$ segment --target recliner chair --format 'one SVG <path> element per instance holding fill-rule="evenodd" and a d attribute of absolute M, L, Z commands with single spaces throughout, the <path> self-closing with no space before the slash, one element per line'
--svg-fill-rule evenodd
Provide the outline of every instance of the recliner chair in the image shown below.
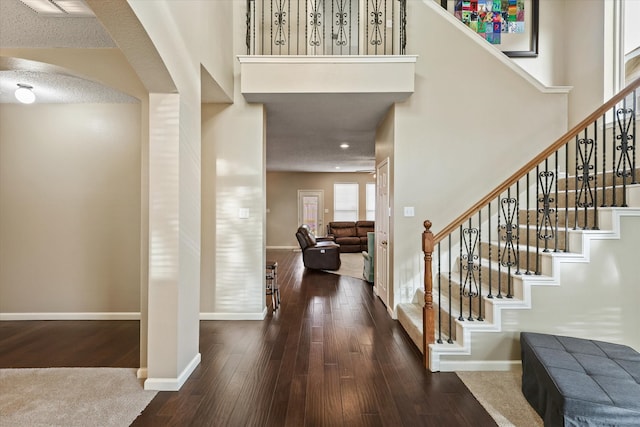
<path fill-rule="evenodd" d="M 340 246 L 334 242 L 330 241 L 317 241 L 315 237 L 309 231 L 308 227 L 300 226 L 296 232 L 296 236 L 303 254 L 303 262 L 305 267 L 313 269 L 330 270 L 337 270 L 341 267 L 340 252 Z"/>

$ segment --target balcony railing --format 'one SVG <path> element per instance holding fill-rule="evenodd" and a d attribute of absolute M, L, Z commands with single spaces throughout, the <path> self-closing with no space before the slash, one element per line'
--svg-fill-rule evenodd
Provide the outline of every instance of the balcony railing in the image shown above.
<path fill-rule="evenodd" d="M 406 0 L 247 0 L 246 27 L 247 55 L 401 55 L 405 54 L 406 38 Z"/>

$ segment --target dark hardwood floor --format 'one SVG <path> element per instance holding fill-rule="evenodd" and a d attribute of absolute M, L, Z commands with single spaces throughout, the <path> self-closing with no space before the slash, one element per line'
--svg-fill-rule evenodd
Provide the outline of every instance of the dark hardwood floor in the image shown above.
<path fill-rule="evenodd" d="M 268 259 L 277 260 L 282 301 L 279 311 L 269 312 L 265 321 L 202 321 L 200 333 L 201 363 L 179 392 L 160 392 L 132 425 L 139 426 L 453 426 L 496 426 L 494 422 L 454 373 L 429 373 L 422 367 L 420 354 L 396 321 L 390 319 L 382 303 L 374 296 L 370 285 L 358 279 L 303 269 L 299 253 L 288 251 L 268 251 Z M 139 335 L 137 322 L 118 322 L 56 321 L 52 322 L 0 322 L 0 367 L 100 366 L 138 367 Z"/>

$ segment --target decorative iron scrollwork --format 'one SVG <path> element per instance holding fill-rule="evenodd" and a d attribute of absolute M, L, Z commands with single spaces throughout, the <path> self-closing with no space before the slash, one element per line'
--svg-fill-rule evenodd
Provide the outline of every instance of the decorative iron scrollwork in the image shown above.
<path fill-rule="evenodd" d="M 584 138 L 577 141 L 577 148 L 578 158 L 576 178 L 579 185 L 578 191 L 576 194 L 576 206 L 581 208 L 594 207 L 594 188 L 591 187 L 595 179 L 595 175 L 590 174 L 595 170 L 595 166 L 592 164 L 592 160 L 594 152 L 594 140 Z"/>
<path fill-rule="evenodd" d="M 500 227 L 504 232 L 502 239 L 505 243 L 504 249 L 502 252 L 500 261 L 502 266 L 507 267 L 512 267 L 518 265 L 518 252 L 516 247 L 518 243 L 518 237 L 517 230 L 518 226 L 517 221 L 514 223 L 518 207 L 517 198 L 503 198 L 500 203 L 501 207 L 501 214 L 506 223 L 500 225 Z"/>
<path fill-rule="evenodd" d="M 616 167 L 615 175 L 618 177 L 628 178 L 632 175 L 633 165 L 631 157 L 631 152 L 635 149 L 634 142 L 635 141 L 634 137 L 630 132 L 634 110 L 629 108 L 621 108 L 616 111 L 616 123 L 619 133 L 615 136 L 619 143 L 616 147 L 616 149 L 620 154 Z"/>
<path fill-rule="evenodd" d="M 479 238 L 479 232 L 477 228 L 467 228 L 462 230 L 464 251 L 461 257 L 461 268 L 465 275 L 460 291 L 462 296 L 469 297 L 477 297 L 479 294 L 479 289 L 476 277 L 476 273 L 479 269 L 478 261 L 478 257 L 476 250 Z"/>
<path fill-rule="evenodd" d="M 310 3 L 311 7 L 311 11 L 309 14 L 310 18 L 311 18 L 309 22 L 310 28 L 309 44 L 316 47 L 321 45 L 321 41 L 322 13 L 320 12 L 321 0 L 311 0 Z"/>
<path fill-rule="evenodd" d="M 346 46 L 348 43 L 347 31 L 346 31 L 348 24 L 348 13 L 346 12 L 347 0 L 336 0 L 337 11 L 335 14 L 336 19 L 335 23 L 337 28 L 337 31 L 335 37 L 336 40 L 335 43 L 338 46 Z"/>
<path fill-rule="evenodd" d="M 371 45 L 378 46 L 382 44 L 382 32 L 381 28 L 383 23 L 382 14 L 383 16 L 382 7 L 382 0 L 372 0 L 372 10 L 370 13 L 371 19 L 370 24 L 372 25 L 371 38 L 369 42 Z"/>
<path fill-rule="evenodd" d="M 286 12 L 284 9 L 286 0 L 277 0 L 276 3 L 276 10 L 274 13 L 274 23 L 275 27 L 274 44 L 278 46 L 282 46 L 286 44 L 285 30 L 286 20 Z"/>
<path fill-rule="evenodd" d="M 544 251 L 548 252 L 547 242 L 554 238 L 554 230 L 552 224 L 551 216 L 556 210 L 550 206 L 556 200 L 551 196 L 555 175 L 553 171 L 544 171 L 538 173 L 539 184 L 542 191 L 542 196 L 538 198 L 539 207 L 538 210 L 538 223 L 537 236 L 539 240 L 545 240 L 545 247 Z"/>

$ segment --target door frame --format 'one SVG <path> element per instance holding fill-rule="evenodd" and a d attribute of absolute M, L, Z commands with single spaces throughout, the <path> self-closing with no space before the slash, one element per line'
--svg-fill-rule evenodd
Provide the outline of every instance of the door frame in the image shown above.
<path fill-rule="evenodd" d="M 390 239 L 391 216 L 390 195 L 390 159 L 387 157 L 376 166 L 376 229 L 376 249 L 375 258 L 376 262 L 375 269 L 374 288 L 375 292 L 385 305 L 392 318 L 394 311 L 391 307 L 390 301 L 392 300 L 393 292 L 389 285 L 390 285 L 391 250 L 392 246 Z M 379 190 L 379 181 L 385 177 L 380 173 L 383 168 L 386 168 L 387 205 L 383 206 L 381 194 Z M 386 222 L 386 250 L 382 249 L 383 242 L 379 234 L 384 222 Z M 382 279 L 386 292 L 382 296 L 378 285 Z M 382 261 L 387 267 L 383 269 L 379 268 Z M 382 257 L 383 252 L 387 256 Z"/>
<path fill-rule="evenodd" d="M 322 189 L 309 190 L 305 189 L 297 189 L 297 211 L 298 227 L 303 223 L 303 214 L 301 208 L 301 204 L 303 196 L 312 196 L 317 195 L 319 199 L 318 208 L 318 229 L 316 233 L 316 237 L 323 237 L 326 233 L 326 229 L 324 225 L 324 190 Z"/>

